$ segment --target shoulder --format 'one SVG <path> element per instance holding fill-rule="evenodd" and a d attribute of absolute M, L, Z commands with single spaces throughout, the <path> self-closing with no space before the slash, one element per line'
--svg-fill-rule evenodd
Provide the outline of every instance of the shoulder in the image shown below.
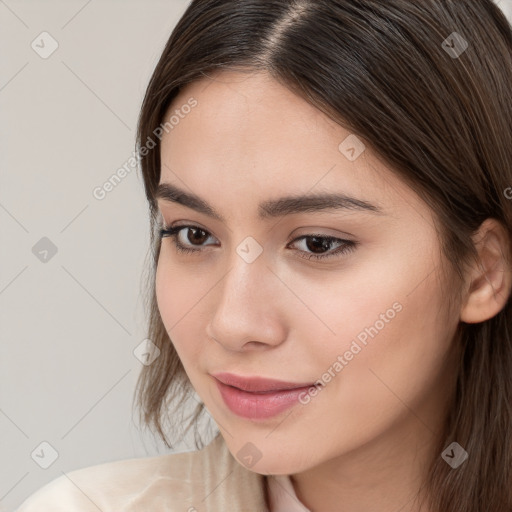
<path fill-rule="evenodd" d="M 118 512 L 137 512 L 151 510 L 194 512 L 202 510 L 229 510 L 263 512 L 267 510 L 264 495 L 264 477 L 245 469 L 231 454 L 220 434 L 208 445 L 201 450 L 152 457 L 129 459 L 102 464 L 72 471 L 55 479 L 41 488 L 24 501 L 16 512 Z"/>

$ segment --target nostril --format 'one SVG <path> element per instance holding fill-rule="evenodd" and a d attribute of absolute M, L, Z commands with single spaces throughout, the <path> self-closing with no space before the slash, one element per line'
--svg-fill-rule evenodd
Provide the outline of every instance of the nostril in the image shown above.
<path fill-rule="evenodd" d="M 259 349 L 260 347 L 263 348 L 268 344 L 265 344 L 265 343 L 257 341 L 247 341 L 243 346 L 244 348 L 249 347 L 247 348 L 251 348 L 253 347 Z"/>

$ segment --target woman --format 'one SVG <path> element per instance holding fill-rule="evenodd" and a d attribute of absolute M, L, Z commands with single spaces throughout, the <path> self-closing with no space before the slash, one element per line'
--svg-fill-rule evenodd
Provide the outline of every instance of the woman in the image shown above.
<path fill-rule="evenodd" d="M 138 146 L 153 230 L 154 272 L 151 279 L 149 336 L 152 352 L 138 382 L 137 401 L 143 418 L 171 446 L 167 437 L 183 424 L 183 406 L 194 390 L 201 399 L 184 430 L 196 425 L 201 413 L 208 412 L 219 429 L 217 437 L 199 451 L 110 463 L 74 471 L 45 486 L 22 505 L 18 512 L 116 510 L 321 512 L 342 511 L 476 512 L 512 510 L 512 340 L 511 336 L 512 134 L 512 30 L 501 11 L 489 0 L 386 0 L 194 0 L 172 33 L 148 86 L 139 121 Z"/>

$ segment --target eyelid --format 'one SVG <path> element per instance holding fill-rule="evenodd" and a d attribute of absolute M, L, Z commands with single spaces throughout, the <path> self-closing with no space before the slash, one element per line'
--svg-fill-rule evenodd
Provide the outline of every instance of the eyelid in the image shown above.
<path fill-rule="evenodd" d="M 328 239 L 348 241 L 351 242 L 356 242 L 356 238 L 353 234 L 346 232 L 337 231 L 334 233 L 328 232 L 333 230 L 326 229 L 315 227 L 310 228 L 306 227 L 301 229 L 299 235 L 295 232 L 290 236 L 287 243 L 301 239 L 305 237 L 319 237 Z"/>
<path fill-rule="evenodd" d="M 350 241 L 355 241 L 355 236 L 351 233 L 327 228 L 319 228 L 316 226 L 301 226 L 299 229 L 302 234 L 297 234 L 295 229 L 287 242 L 288 243 L 304 236 L 317 236 L 319 237 L 346 240 L 346 237 L 352 237 L 354 240 L 348 239 Z M 199 222 L 183 220 L 167 223 L 166 223 L 162 214 L 160 214 L 161 221 L 158 226 L 159 228 L 168 229 L 180 227 L 196 227 L 205 231 L 218 240 L 218 238 L 211 229 L 207 228 Z M 325 231 L 332 231 L 335 233 L 330 233 Z"/>
<path fill-rule="evenodd" d="M 305 237 L 320 237 L 328 239 L 333 239 L 356 243 L 355 236 L 349 232 L 336 230 L 327 228 L 322 228 L 305 226 L 301 226 L 299 229 L 301 233 L 297 234 L 295 229 L 289 237 L 286 243 L 288 244 L 291 242 L 296 241 Z M 183 220 L 167 223 L 161 213 L 159 219 L 160 221 L 157 226 L 160 229 L 168 230 L 180 227 L 200 228 L 219 241 L 218 237 L 208 228 L 195 221 L 191 221 Z M 325 231 L 335 231 L 335 234 L 327 232 Z"/>
<path fill-rule="evenodd" d="M 203 230 L 217 239 L 218 239 L 211 230 L 202 225 L 198 222 L 194 221 L 185 221 L 179 220 L 181 221 L 172 222 L 169 224 L 164 223 L 163 228 L 168 229 L 182 227 L 199 228 Z"/>
<path fill-rule="evenodd" d="M 180 213 L 184 207 L 186 211 L 189 209 L 177 203 L 167 203 L 163 201 L 162 205 L 158 207 L 159 217 L 161 220 L 159 227 L 163 227 L 167 228 L 176 227 L 179 225 L 199 227 L 204 230 L 215 236 L 213 231 L 201 224 L 201 221 L 189 219 L 187 221 L 186 213 Z M 226 229 L 229 233 L 233 231 L 226 225 L 199 212 L 193 212 L 193 216 L 200 218 L 204 217 L 208 225 L 219 225 L 222 229 Z M 165 220 L 165 216 L 170 219 L 174 218 L 175 220 L 179 216 L 181 220 L 177 220 L 172 222 L 167 223 Z"/>

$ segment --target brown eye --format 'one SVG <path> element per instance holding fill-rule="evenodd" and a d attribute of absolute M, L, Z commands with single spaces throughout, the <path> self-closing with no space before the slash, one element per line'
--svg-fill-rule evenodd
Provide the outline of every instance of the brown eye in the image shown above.
<path fill-rule="evenodd" d="M 201 252 L 205 241 L 211 236 L 207 231 L 197 226 L 189 225 L 185 225 L 183 226 L 178 226 L 167 229 L 160 229 L 160 236 L 162 239 L 167 237 L 171 238 L 175 247 L 177 252 L 184 253 Z M 185 237 L 180 236 L 181 232 L 187 230 L 188 230 Z M 209 246 L 213 244 L 205 244 Z"/>
<path fill-rule="evenodd" d="M 191 242 L 193 244 L 197 244 L 202 245 L 200 244 L 204 243 L 205 239 L 208 239 L 208 235 L 206 231 L 200 228 L 188 227 L 185 229 L 189 229 L 188 233 L 187 240 Z M 190 236 L 190 233 L 192 233 L 192 236 Z"/>
<path fill-rule="evenodd" d="M 293 242 L 304 241 L 303 245 L 303 249 L 299 249 L 299 257 L 310 260 L 313 259 L 319 260 L 331 258 L 353 251 L 357 245 L 357 242 L 349 240 L 339 239 L 334 237 L 317 235 L 312 234 L 299 237 Z M 338 247 L 334 250 L 332 250 L 333 245 Z"/>

